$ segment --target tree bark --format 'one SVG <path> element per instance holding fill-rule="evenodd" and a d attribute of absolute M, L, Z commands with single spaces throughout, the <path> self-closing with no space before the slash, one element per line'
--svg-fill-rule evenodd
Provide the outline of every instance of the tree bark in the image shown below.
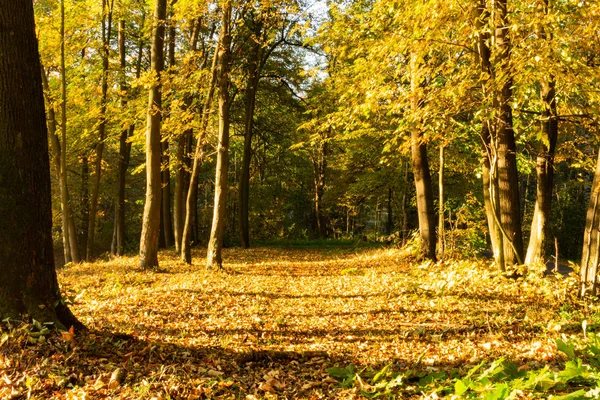
<path fill-rule="evenodd" d="M 445 215 L 444 182 L 445 156 L 445 148 L 444 144 L 440 144 L 439 153 L 439 164 L 438 185 L 439 195 L 438 204 L 439 208 L 438 215 L 438 251 L 439 259 L 443 259 L 445 251 Z"/>
<path fill-rule="evenodd" d="M 2 79 L 0 86 L 0 212 L 2 216 L 0 223 L 0 258 L 2 265 L 0 272 L 0 319 L 17 318 L 25 314 L 40 321 L 52 321 L 62 328 L 80 324 L 61 299 L 55 268 L 51 230 L 52 220 L 47 128 L 45 117 L 41 70 L 34 23 L 33 3 L 27 0 L 0 1 L 0 75 Z"/>
<path fill-rule="evenodd" d="M 66 104 L 67 96 L 66 89 L 67 83 L 66 70 L 65 39 L 66 41 L 65 30 L 65 13 L 64 0 L 62 0 L 60 5 L 61 21 L 60 25 L 61 47 L 60 67 L 61 69 L 61 150 L 60 167 L 61 173 L 60 179 L 62 183 L 61 188 L 61 199 L 64 199 L 65 205 L 63 216 L 66 220 L 67 230 L 67 242 L 64 243 L 69 250 L 69 261 L 77 263 L 81 261 L 76 238 L 76 232 L 74 228 L 73 214 L 71 208 L 67 182 L 66 145 L 67 141 L 66 139 L 67 125 Z"/>
<path fill-rule="evenodd" d="M 313 156 L 314 193 L 315 198 L 314 199 L 315 212 L 317 227 L 317 232 L 320 239 L 326 238 L 327 232 L 325 217 L 323 213 L 323 196 L 325 191 L 328 148 L 327 137 L 321 137 L 314 155 Z"/>
<path fill-rule="evenodd" d="M 41 69 L 43 89 L 48 100 L 47 113 L 47 121 L 48 133 L 50 137 L 50 147 L 61 198 L 60 204 L 62 217 L 61 222 L 63 246 L 63 252 L 65 263 L 73 262 L 70 241 L 72 236 L 75 241 L 75 249 L 77 249 L 76 232 L 74 228 L 73 215 L 69 201 L 69 195 L 66 183 L 66 173 L 62 174 L 62 155 L 61 142 L 57 132 L 56 112 L 52 104 L 53 102 L 46 73 L 43 65 Z M 78 255 L 75 260 L 79 262 Z M 70 235 L 72 230 L 74 235 Z"/>
<path fill-rule="evenodd" d="M 540 96 L 544 105 L 540 129 L 541 135 L 536 162 L 536 177 L 537 182 L 536 199 L 528 247 L 525 259 L 525 265 L 545 261 L 545 251 L 548 238 L 554 176 L 554 158 L 558 134 L 558 124 L 555 83 L 554 77 L 550 76 L 542 79 L 540 83 Z M 551 41 L 543 26 L 540 30 L 540 40 Z M 548 0 L 544 0 L 544 14 L 548 14 Z"/>
<path fill-rule="evenodd" d="M 586 223 L 584 234 L 582 257 L 580 274 L 581 286 L 581 290 L 580 294 L 582 297 L 587 295 L 596 296 L 598 291 L 597 288 L 598 266 L 600 258 L 600 153 L 599 151 L 588 208 L 587 210 Z"/>
<path fill-rule="evenodd" d="M 492 139 L 490 129 L 492 122 L 485 118 L 482 122 L 481 132 L 482 148 L 483 152 L 482 173 L 484 207 L 493 254 L 497 264 L 504 269 L 503 255 L 500 250 L 501 234 L 496 223 L 496 212 L 492 198 L 493 186 L 496 182 L 492 178 L 491 174 L 492 150 Z M 478 0 L 474 10 L 475 14 L 474 17 L 477 30 L 476 45 L 477 50 L 475 54 L 482 73 L 481 86 L 482 84 L 482 97 L 486 97 L 488 89 L 487 85 L 492 72 L 490 56 L 491 56 L 488 44 L 490 37 L 489 31 L 485 28 L 489 22 L 489 13 L 486 8 L 486 4 L 484 0 Z"/>
<path fill-rule="evenodd" d="M 497 158 L 500 220 L 504 234 L 503 241 L 505 261 L 509 264 L 521 264 L 523 260 L 523 245 L 520 215 L 520 203 L 518 174 L 516 162 L 516 145 L 513 127 L 512 105 L 511 107 L 513 81 L 509 68 L 511 46 L 509 32 L 507 0 L 498 0 L 497 5 L 496 36 L 498 67 L 505 79 L 495 93 L 495 99 L 498 112 L 496 131 Z"/>
<path fill-rule="evenodd" d="M 218 49 L 217 84 L 219 91 L 219 127 L 215 181 L 214 209 L 211 233 L 208 245 L 206 267 L 211 268 L 215 267 L 222 268 L 222 257 L 223 239 L 227 215 L 228 164 L 229 160 L 229 130 L 230 120 L 229 71 L 230 67 L 229 63 L 231 39 L 230 25 L 231 21 L 231 1 L 227 0 L 223 6 L 221 31 Z"/>
<path fill-rule="evenodd" d="M 186 196 L 189 185 L 189 178 L 191 166 L 190 157 L 193 129 L 189 128 L 184 131 L 177 141 L 177 145 L 175 154 L 176 160 L 175 182 L 173 212 L 174 237 L 176 252 L 181 255 L 183 234 L 185 220 L 186 206 Z M 200 25 L 200 20 L 195 20 L 192 26 L 192 31 L 189 43 L 191 56 L 196 53 L 199 35 Z M 185 111 L 189 110 L 192 106 L 193 102 L 193 98 L 191 94 L 185 94 L 183 101 L 183 107 Z M 189 78 L 192 68 L 191 61 L 184 65 L 184 75 Z M 190 144 L 188 149 L 188 142 Z"/>
<path fill-rule="evenodd" d="M 161 155 L 162 165 L 161 172 L 162 190 L 161 213 L 163 239 L 165 248 L 171 248 L 174 244 L 173 219 L 171 208 L 171 175 L 169 149 L 169 143 L 167 138 L 163 138 L 161 142 Z M 176 32 L 175 27 L 171 20 L 169 27 L 168 54 L 168 69 L 173 68 L 175 64 L 175 48 Z M 172 0 L 171 4 L 176 3 Z"/>
<path fill-rule="evenodd" d="M 253 21 L 254 27 L 252 35 L 247 68 L 247 74 L 245 108 L 244 143 L 242 161 L 241 179 L 239 185 L 239 209 L 240 243 L 242 248 L 246 249 L 250 247 L 249 231 L 249 200 L 250 178 L 250 165 L 252 154 L 252 142 L 256 101 L 256 96 L 260 79 L 260 70 L 264 60 L 260 60 L 262 45 L 259 41 L 262 34 L 263 25 L 257 21 Z"/>
<path fill-rule="evenodd" d="M 418 125 L 411 128 L 411 148 L 413 172 L 416 192 L 420 239 L 420 252 L 419 257 L 422 259 L 436 260 L 436 244 L 435 213 L 433 199 L 432 182 L 429 168 L 426 144 L 423 141 L 422 132 Z M 418 94 L 418 87 L 420 86 L 417 76 L 417 55 L 411 54 L 410 66 L 411 74 L 411 85 L 412 95 L 411 106 L 412 110 L 415 115 L 420 107 L 420 100 Z"/>
<path fill-rule="evenodd" d="M 158 242 L 160 218 L 161 198 L 161 132 L 162 110 L 161 87 L 160 79 L 164 66 L 164 41 L 165 31 L 164 22 L 166 18 L 167 0 L 154 0 L 153 28 L 151 56 L 151 69 L 155 80 L 149 92 L 146 139 L 146 198 L 143 217 L 140 244 L 140 267 L 143 269 L 158 268 Z"/>
<path fill-rule="evenodd" d="M 100 121 L 98 127 L 98 142 L 96 146 L 95 172 L 90 201 L 90 209 L 86 251 L 86 257 L 87 261 L 91 261 L 94 256 L 94 246 L 96 222 L 96 217 L 102 168 L 102 161 L 104 146 L 104 142 L 106 135 L 106 118 L 107 102 L 109 61 L 110 41 L 112 29 L 112 17 L 114 0 L 111 0 L 109 5 L 107 0 L 103 0 L 102 7 L 102 66 L 101 89 Z"/>
<path fill-rule="evenodd" d="M 134 126 L 132 123 L 128 128 L 122 130 L 119 139 L 119 152 L 118 165 L 117 188 L 117 194 L 115 202 L 115 215 L 113 237 L 113 242 L 111 246 L 111 253 L 115 256 L 123 256 L 125 245 L 125 211 L 126 179 L 130 156 L 131 148 L 131 144 L 126 140 L 134 133 Z M 125 20 L 119 20 L 119 35 L 118 39 L 119 45 L 119 56 L 121 72 L 120 83 L 120 88 L 122 95 L 121 102 L 121 106 L 124 111 L 127 107 L 129 92 L 129 87 L 126 76 L 126 56 L 125 33 Z M 139 66 L 136 75 L 140 74 Z M 142 51 L 141 43 L 138 51 Z"/>

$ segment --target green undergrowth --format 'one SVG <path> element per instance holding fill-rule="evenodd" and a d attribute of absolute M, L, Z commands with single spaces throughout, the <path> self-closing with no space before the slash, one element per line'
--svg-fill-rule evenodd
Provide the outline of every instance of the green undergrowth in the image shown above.
<path fill-rule="evenodd" d="M 520 365 L 502 358 L 489 362 L 484 361 L 467 370 L 456 368 L 446 371 L 435 371 L 419 366 L 422 355 L 415 366 L 401 371 L 394 371 L 390 364 L 378 371 L 368 367 L 359 370 L 353 365 L 329 368 L 327 373 L 338 381 L 342 388 L 356 388 L 365 398 L 402 398 L 414 396 L 432 398 L 448 397 L 453 398 L 482 398 L 488 400 L 535 398 L 548 398 L 557 400 L 594 399 L 600 398 L 600 334 L 590 333 L 581 338 L 576 337 L 556 339 L 557 350 L 567 359 L 557 369 L 548 365 L 532 370 L 525 364 Z"/>

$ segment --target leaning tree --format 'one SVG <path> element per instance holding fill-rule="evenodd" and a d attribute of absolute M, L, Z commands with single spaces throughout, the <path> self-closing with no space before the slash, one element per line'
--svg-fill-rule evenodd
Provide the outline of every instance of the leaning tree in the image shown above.
<path fill-rule="evenodd" d="M 79 326 L 79 322 L 62 302 L 55 269 L 51 228 L 51 202 L 48 145 L 42 85 L 41 69 L 34 23 L 33 3 L 29 0 L 2 0 L 0 4 L 0 216 L 0 313 L 0 318 L 15 317 L 26 314 L 40 321 L 54 322 L 60 327 Z"/>

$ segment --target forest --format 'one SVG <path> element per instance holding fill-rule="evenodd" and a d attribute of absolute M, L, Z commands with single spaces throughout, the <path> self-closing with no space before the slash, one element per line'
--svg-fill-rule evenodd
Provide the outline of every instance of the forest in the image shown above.
<path fill-rule="evenodd" d="M 600 309 L 597 304 L 600 251 L 600 2 L 583 0 L 0 0 L 0 253 L 0 398 L 20 399 L 387 398 L 583 399 L 600 397 Z"/>

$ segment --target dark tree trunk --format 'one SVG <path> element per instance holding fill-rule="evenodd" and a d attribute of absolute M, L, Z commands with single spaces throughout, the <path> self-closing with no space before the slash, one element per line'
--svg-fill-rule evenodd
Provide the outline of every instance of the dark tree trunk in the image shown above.
<path fill-rule="evenodd" d="M 60 299 L 60 293 L 55 270 L 51 228 L 52 220 L 47 130 L 45 116 L 40 63 L 34 24 L 33 3 L 29 0 L 0 1 L 0 75 L 2 79 L 0 86 L 0 214 L 0 258 L 2 265 L 0 272 L 0 319 L 13 318 L 26 314 L 40 321 L 52 321 L 64 328 L 73 325 L 82 326 Z"/>
<path fill-rule="evenodd" d="M 317 148 L 313 157 L 314 192 L 315 198 L 314 202 L 317 227 L 317 232 L 320 239 L 327 237 L 327 230 L 325 218 L 323 211 L 323 196 L 325 191 L 328 148 L 327 138 L 323 136 L 317 146 Z"/>
<path fill-rule="evenodd" d="M 98 142 L 96 146 L 95 173 L 91 195 L 89 221 L 86 250 L 86 260 L 91 261 L 94 256 L 94 246 L 96 222 L 96 217 L 102 169 L 102 160 L 104 147 L 104 143 L 106 136 L 106 116 L 107 104 L 108 82 L 109 60 L 110 41 L 112 30 L 112 17 L 114 0 L 110 0 L 110 5 L 108 5 L 108 0 L 103 0 L 102 9 L 103 13 L 102 26 L 102 66 L 101 89 L 100 121 L 98 127 Z"/>
<path fill-rule="evenodd" d="M 439 258 L 443 260 L 445 253 L 445 209 L 444 186 L 445 153 L 445 149 L 444 144 L 440 144 L 439 153 L 439 163 L 438 186 L 439 196 L 438 205 L 439 209 L 438 214 L 438 250 Z"/>
<path fill-rule="evenodd" d="M 416 192 L 417 211 L 418 215 L 420 239 L 420 258 L 436 261 L 436 244 L 435 215 L 431 177 L 429 168 L 426 143 L 424 143 L 420 127 L 416 126 L 411 129 L 411 148 L 413 172 Z M 417 69 L 418 67 L 415 54 L 411 54 L 411 86 L 413 94 L 411 107 L 415 114 L 420 106 L 420 102 L 417 89 L 420 85 L 417 79 Z"/>
<path fill-rule="evenodd" d="M 153 85 L 149 92 L 147 119 L 146 146 L 146 198 L 142 223 L 142 230 L 140 242 L 140 267 L 143 269 L 158 268 L 158 247 L 161 201 L 161 134 L 162 106 L 160 77 L 164 67 L 164 43 L 165 29 L 164 22 L 166 18 L 166 0 L 155 0 L 154 4 L 153 27 L 151 57 L 151 70 L 157 80 Z"/>
<path fill-rule="evenodd" d="M 393 234 L 394 222 L 392 208 L 393 192 L 392 187 L 388 188 L 387 210 L 387 211 L 386 233 L 389 235 Z"/>
<path fill-rule="evenodd" d="M 503 254 L 500 250 L 501 237 L 501 233 L 496 222 L 497 218 L 497 213 L 492 200 L 492 189 L 496 182 L 491 175 L 492 150 L 490 126 L 492 125 L 491 121 L 486 120 L 482 121 L 481 134 L 483 153 L 482 174 L 484 207 L 492 249 L 496 262 L 503 270 L 504 267 Z M 477 60 L 484 78 L 482 78 L 482 90 L 484 97 L 487 90 L 488 78 L 492 74 L 490 56 L 490 51 L 488 45 L 490 35 L 486 27 L 488 23 L 489 15 L 484 0 L 478 0 L 475 10 L 475 18 L 477 30 L 476 54 Z"/>
<path fill-rule="evenodd" d="M 513 127 L 512 105 L 511 107 L 513 81 L 508 70 L 511 49 L 508 19 L 507 0 L 498 0 L 496 9 L 498 22 L 496 29 L 496 41 L 498 48 L 498 57 L 499 68 L 505 78 L 504 84 L 495 92 L 498 114 L 496 130 L 497 170 L 499 197 L 500 223 L 504 232 L 503 241 L 505 261 L 509 264 L 521 264 L 523 260 L 523 245 L 520 215 L 520 202 L 518 176 L 516 160 L 516 145 Z"/>
<path fill-rule="evenodd" d="M 219 91 L 219 130 L 217 152 L 217 161 L 215 177 L 215 191 L 213 219 L 210 238 L 208 243 L 206 268 L 222 267 L 222 254 L 223 242 L 227 213 L 227 200 L 228 180 L 229 146 L 230 104 L 229 87 L 230 83 L 229 74 L 230 65 L 229 64 L 231 39 L 230 25 L 231 21 L 231 1 L 227 0 L 223 6 L 221 31 L 218 49 L 217 84 Z"/>
<path fill-rule="evenodd" d="M 120 134 L 119 141 L 118 175 L 117 180 L 117 194 L 115 202 L 115 215 L 113 237 L 113 243 L 111 247 L 111 253 L 115 256 L 123 256 L 125 245 L 125 211 L 126 179 L 130 156 L 131 148 L 131 144 L 126 140 L 135 132 L 133 123 L 128 129 L 123 129 Z M 119 54 L 121 73 L 121 92 L 122 92 L 121 105 L 124 111 L 127 107 L 129 87 L 127 83 L 127 79 L 125 75 L 126 69 L 125 23 L 122 19 L 119 23 Z M 142 51 L 141 43 L 138 51 Z M 137 74 L 141 73 L 138 68 Z"/>
<path fill-rule="evenodd" d="M 162 236 L 161 241 L 166 248 L 171 248 L 174 244 L 173 221 L 171 209 L 171 175 L 170 166 L 169 143 L 167 138 L 163 138 L 161 144 L 161 158 L 162 166 L 161 171 L 162 193 L 161 209 L 162 231 Z M 168 67 L 173 68 L 175 64 L 175 49 L 176 31 L 172 21 L 169 27 L 168 54 Z M 171 4 L 176 3 L 173 0 Z"/>
<path fill-rule="evenodd" d="M 81 190 L 80 194 L 81 222 L 81 235 L 80 242 L 83 244 L 87 243 L 87 239 L 89 222 L 89 161 L 87 155 L 83 155 L 81 158 Z M 82 244 L 82 258 L 86 260 L 86 246 Z"/>
<path fill-rule="evenodd" d="M 530 264 L 545 261 L 545 250 L 548 238 L 552 198 L 554 170 L 554 158 L 558 133 L 558 125 L 555 83 L 554 78 L 550 76 L 542 79 L 540 83 L 540 96 L 544 105 L 541 124 L 541 140 L 539 144 L 536 165 L 536 174 L 537 182 L 536 199 L 525 263 Z M 540 40 L 551 41 L 543 27 L 540 31 Z M 544 14 L 548 14 L 548 0 L 544 0 Z"/>
<path fill-rule="evenodd" d="M 587 213 L 583 244 L 580 278 L 581 282 L 581 296 L 589 295 L 593 296 L 597 295 L 598 266 L 600 258 L 600 154 L 599 152 Z"/>
<path fill-rule="evenodd" d="M 256 95 L 258 88 L 260 77 L 260 66 L 259 59 L 262 46 L 259 42 L 259 38 L 262 32 L 262 25 L 255 22 L 255 29 L 249 54 L 246 88 L 245 111 L 244 142 L 242 162 L 241 179 L 239 185 L 239 191 L 240 241 L 241 247 L 245 249 L 250 246 L 249 231 L 249 200 L 250 178 L 250 163 L 252 155 L 252 143 Z"/>

